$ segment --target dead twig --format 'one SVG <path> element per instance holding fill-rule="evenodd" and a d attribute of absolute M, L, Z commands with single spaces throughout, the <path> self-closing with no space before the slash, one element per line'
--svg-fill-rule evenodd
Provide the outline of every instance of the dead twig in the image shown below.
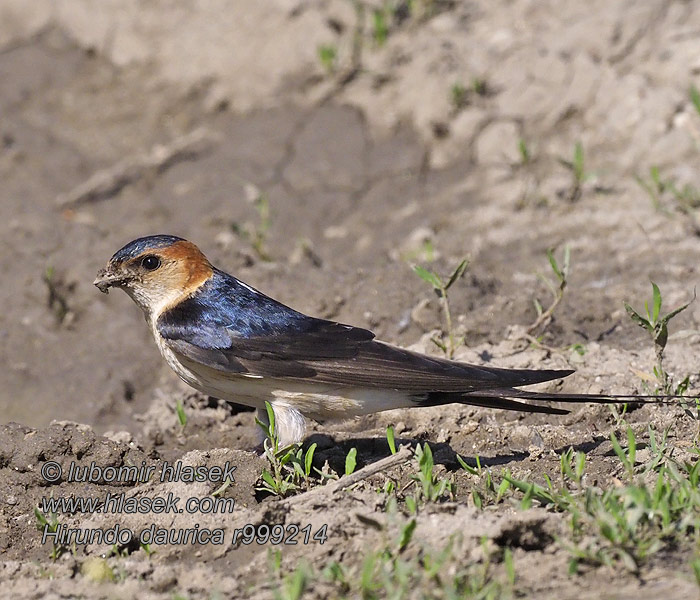
<path fill-rule="evenodd" d="M 546 329 L 553 319 L 553 313 L 563 298 L 563 294 L 558 294 L 548 308 L 538 316 L 536 320 L 527 328 L 527 334 L 531 334 L 540 329 Z"/>
<path fill-rule="evenodd" d="M 61 208 L 72 208 L 92 201 L 109 198 L 120 192 L 124 187 L 137 181 L 143 177 L 146 172 L 154 170 L 159 173 L 182 161 L 195 158 L 199 155 L 208 150 L 212 141 L 212 134 L 203 128 L 199 128 L 176 139 L 168 145 L 156 145 L 147 153 L 124 159 L 111 167 L 97 171 L 88 179 L 67 193 L 59 195 L 56 199 L 56 204 Z"/>
<path fill-rule="evenodd" d="M 413 457 L 413 451 L 407 446 L 401 446 L 396 454 L 391 455 L 374 463 L 370 464 L 351 474 L 331 482 L 326 485 L 315 488 L 308 492 L 294 496 L 284 500 L 283 502 L 290 506 L 306 502 L 311 502 L 322 497 L 328 497 L 345 489 L 376 474 L 408 461 Z"/>

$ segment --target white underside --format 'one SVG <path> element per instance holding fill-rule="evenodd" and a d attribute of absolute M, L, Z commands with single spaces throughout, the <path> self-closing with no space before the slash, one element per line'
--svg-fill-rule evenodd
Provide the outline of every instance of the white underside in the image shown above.
<path fill-rule="evenodd" d="M 262 377 L 216 370 L 188 359 L 170 349 L 158 334 L 154 332 L 161 353 L 169 365 L 183 381 L 205 394 L 257 408 L 262 421 L 266 421 L 265 401 L 270 403 L 275 413 L 276 429 L 282 445 L 303 441 L 306 429 L 306 417 L 319 421 L 349 418 L 396 408 L 416 405 L 405 393 L 397 391 L 314 383 L 303 379 Z"/>

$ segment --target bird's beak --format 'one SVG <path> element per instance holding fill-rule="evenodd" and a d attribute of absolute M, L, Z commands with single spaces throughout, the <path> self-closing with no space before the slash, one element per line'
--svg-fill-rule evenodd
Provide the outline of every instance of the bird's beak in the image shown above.
<path fill-rule="evenodd" d="M 99 271 L 96 278 L 93 283 L 102 293 L 108 293 L 110 287 L 119 286 L 125 284 L 125 276 L 114 273 L 107 268 Z"/>

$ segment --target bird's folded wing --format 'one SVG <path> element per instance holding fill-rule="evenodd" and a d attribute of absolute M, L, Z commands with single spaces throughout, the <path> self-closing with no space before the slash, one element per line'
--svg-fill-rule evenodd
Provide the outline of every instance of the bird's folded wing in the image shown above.
<path fill-rule="evenodd" d="M 291 331 L 281 331 L 271 335 L 252 337 L 239 337 L 216 326 L 209 332 L 201 327 L 195 329 L 175 326 L 171 323 L 159 323 L 159 331 L 173 351 L 193 361 L 218 370 L 267 377 L 281 377 L 304 378 L 320 383 L 394 389 L 414 393 L 437 391 L 464 392 L 533 384 L 570 375 L 571 370 L 542 370 L 502 369 L 471 365 L 419 354 L 374 340 L 374 336 L 370 331 L 330 321 L 310 318 L 303 328 L 296 327 Z"/>

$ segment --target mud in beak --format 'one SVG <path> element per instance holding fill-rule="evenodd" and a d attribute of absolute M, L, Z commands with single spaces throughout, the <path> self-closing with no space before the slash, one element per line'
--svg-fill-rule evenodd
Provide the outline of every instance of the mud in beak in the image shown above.
<path fill-rule="evenodd" d="M 101 269 L 97 274 L 97 276 L 93 283 L 102 293 L 108 293 L 110 287 L 117 287 L 126 284 L 126 278 L 122 275 L 116 274 L 107 269 Z"/>

